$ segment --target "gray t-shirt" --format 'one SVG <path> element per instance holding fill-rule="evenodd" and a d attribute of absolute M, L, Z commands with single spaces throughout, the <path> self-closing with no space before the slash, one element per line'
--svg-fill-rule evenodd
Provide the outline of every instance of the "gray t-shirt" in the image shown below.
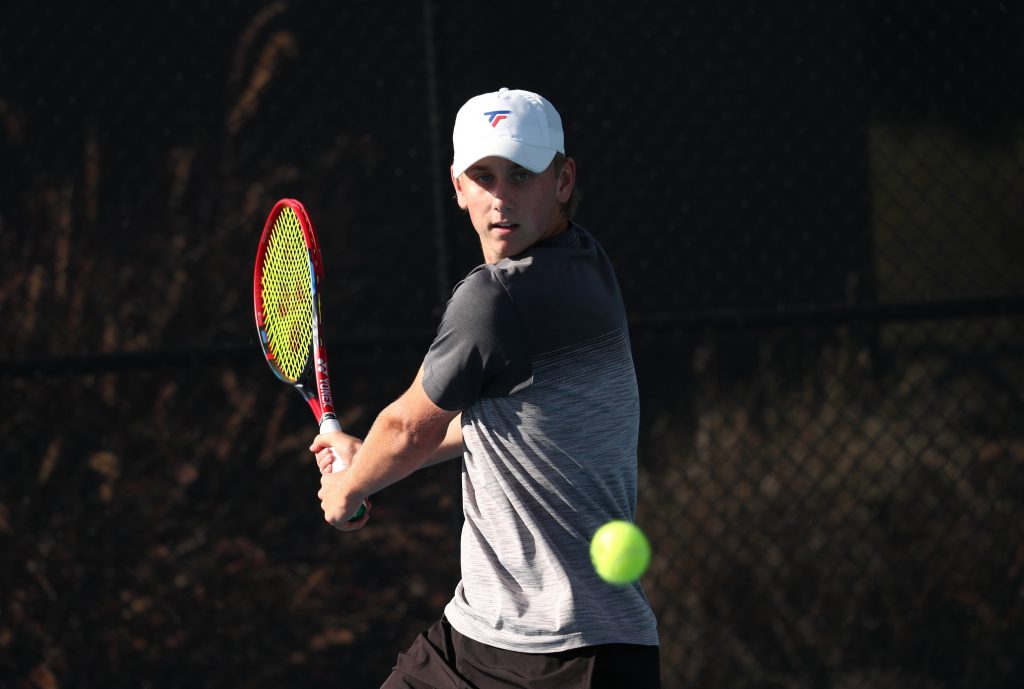
<path fill-rule="evenodd" d="M 456 631 L 491 646 L 522 652 L 551 652 L 606 643 L 658 644 L 656 620 L 640 585 L 614 586 L 599 579 L 589 559 L 589 540 L 601 525 L 613 519 L 634 520 L 636 508 L 639 400 L 622 298 L 614 272 L 603 250 L 587 231 L 573 224 L 567 231 L 534 246 L 519 256 L 474 269 L 455 289 L 424 364 L 423 386 L 430 399 L 447 410 L 463 410 L 463 504 L 465 520 L 461 541 L 462 579 L 444 613 Z"/>

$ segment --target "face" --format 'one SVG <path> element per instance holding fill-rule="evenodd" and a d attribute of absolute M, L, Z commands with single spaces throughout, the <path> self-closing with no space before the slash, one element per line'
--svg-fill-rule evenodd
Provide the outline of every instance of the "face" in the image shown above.
<path fill-rule="evenodd" d="M 558 175 L 551 164 L 543 173 L 534 173 L 507 159 L 492 156 L 480 160 L 458 177 L 452 179 L 460 208 L 468 212 L 472 224 L 479 236 L 485 261 L 492 264 L 505 258 L 519 254 L 537 242 L 560 233 L 569 226 L 561 210 L 561 205 L 568 200 L 573 188 L 575 176 L 575 164 L 571 157 L 567 159 Z"/>

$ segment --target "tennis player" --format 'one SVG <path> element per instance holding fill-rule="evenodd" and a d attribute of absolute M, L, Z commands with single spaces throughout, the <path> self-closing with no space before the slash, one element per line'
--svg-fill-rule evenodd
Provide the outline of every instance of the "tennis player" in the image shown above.
<path fill-rule="evenodd" d="M 561 118 L 550 102 L 533 92 L 504 89 L 471 98 L 458 112 L 453 131 L 454 156 L 450 171 L 456 198 L 478 234 L 485 262 L 457 284 L 418 375 L 404 394 L 380 413 L 363 442 L 343 434 L 318 435 L 311 446 L 322 469 L 330 463 L 330 447 L 353 461 L 348 472 L 323 474 L 319 496 L 326 519 L 341 531 L 359 528 L 367 521 L 347 522 L 364 498 L 432 463 L 462 456 L 464 524 L 461 539 L 461 580 L 442 617 L 401 654 L 383 689 L 436 687 L 511 688 L 660 687 L 657 622 L 640 584 L 614 586 L 599 579 L 589 559 L 589 540 L 601 525 L 613 519 L 634 520 L 636 508 L 639 401 L 623 302 L 613 267 L 593 235 L 573 221 L 577 201 L 575 160 L 566 156 Z"/>

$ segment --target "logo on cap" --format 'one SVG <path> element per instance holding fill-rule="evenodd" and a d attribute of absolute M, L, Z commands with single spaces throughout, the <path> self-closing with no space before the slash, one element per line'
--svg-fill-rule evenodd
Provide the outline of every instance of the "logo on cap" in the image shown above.
<path fill-rule="evenodd" d="M 511 112 L 510 110 L 497 110 L 483 113 L 486 117 L 487 116 L 492 127 L 496 127 L 502 120 L 506 119 Z"/>

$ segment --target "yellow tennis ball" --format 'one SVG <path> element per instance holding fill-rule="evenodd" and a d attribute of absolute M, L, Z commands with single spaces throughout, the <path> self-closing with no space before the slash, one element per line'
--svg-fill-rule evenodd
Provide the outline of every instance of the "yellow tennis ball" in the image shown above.
<path fill-rule="evenodd" d="M 590 549 L 591 560 L 599 576 L 609 583 L 620 585 L 629 584 L 639 579 L 648 567 L 651 556 L 650 544 L 644 533 L 634 524 L 628 521 L 617 520 L 606 523 L 598 529 L 591 542 Z"/>

